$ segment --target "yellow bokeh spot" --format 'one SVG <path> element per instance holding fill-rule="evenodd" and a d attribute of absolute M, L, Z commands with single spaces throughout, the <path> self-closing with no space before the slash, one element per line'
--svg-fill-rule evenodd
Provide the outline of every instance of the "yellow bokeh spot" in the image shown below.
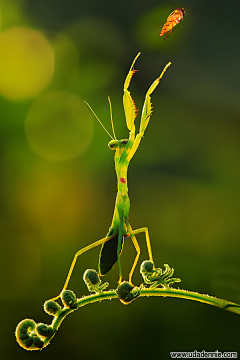
<path fill-rule="evenodd" d="M 0 94 L 9 99 L 14 100 L 20 100 L 30 98 L 37 95 L 48 85 L 52 78 L 54 69 L 54 53 L 52 48 L 46 39 L 40 32 L 30 29 L 17 27 L 19 28 L 12 28 L 0 34 L 0 89 Z"/>
<path fill-rule="evenodd" d="M 65 164 L 50 164 L 43 162 L 28 170 L 28 175 L 24 177 L 20 185 L 15 193 L 15 201 L 21 214 L 33 227 L 39 234 L 43 234 L 42 238 L 48 242 L 48 249 L 51 249 L 51 243 L 55 247 L 56 243 L 72 239 L 76 236 L 83 223 L 87 222 L 87 217 L 89 206 L 92 202 L 92 193 L 91 182 L 86 173 L 82 174 L 75 172 L 73 168 Z"/>
<path fill-rule="evenodd" d="M 52 45 L 54 50 L 55 58 L 55 65 L 53 83 L 52 81 L 53 87 L 60 89 L 66 88 L 76 88 L 82 80 L 80 77 L 80 65 L 78 49 L 72 40 L 63 33 L 59 33 L 53 38 Z"/>
<path fill-rule="evenodd" d="M 33 103 L 28 113 L 25 125 L 26 132 L 29 143 L 33 150 L 37 152 L 41 156 L 46 159 L 56 161 L 69 159 L 75 157 L 85 150 L 91 141 L 93 129 L 93 117 L 86 105 L 79 97 L 65 92 L 50 92 L 36 99 Z"/>

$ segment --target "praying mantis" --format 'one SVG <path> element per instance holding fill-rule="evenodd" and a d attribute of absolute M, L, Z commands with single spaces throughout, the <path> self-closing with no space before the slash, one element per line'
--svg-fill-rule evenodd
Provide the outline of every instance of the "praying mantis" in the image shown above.
<path fill-rule="evenodd" d="M 122 271 L 120 257 L 123 247 L 125 237 L 130 237 L 136 250 L 136 255 L 131 269 L 129 275 L 129 283 L 132 284 L 132 277 L 140 255 L 140 247 L 135 236 L 140 233 L 145 233 L 145 237 L 146 241 L 149 260 L 153 262 L 153 258 L 148 228 L 145 227 L 133 230 L 129 222 L 130 200 L 128 195 L 127 174 L 129 164 L 137 150 L 147 127 L 152 113 L 151 95 L 158 85 L 166 70 L 171 64 L 170 62 L 165 66 L 161 74 L 152 84 L 145 95 L 145 99 L 141 117 L 139 133 L 135 136 L 135 119 L 137 115 L 137 109 L 134 101 L 128 89 L 133 75 L 136 71 L 133 66 L 140 55 L 139 52 L 134 59 L 126 78 L 124 85 L 123 103 L 127 127 L 129 131 L 129 139 L 116 140 L 116 137 L 113 124 L 111 103 L 109 98 L 110 111 L 112 128 L 114 137 L 110 135 L 101 122 L 88 103 L 86 103 L 94 115 L 111 138 L 112 140 L 107 144 L 110 149 L 115 151 L 115 155 L 114 159 L 117 178 L 118 188 L 113 217 L 107 236 L 83 248 L 76 253 L 71 264 L 65 283 L 62 290 L 59 295 L 50 300 L 58 299 L 67 287 L 77 260 L 79 256 L 87 251 L 96 247 L 102 245 L 99 257 L 99 274 L 104 275 L 109 272 L 116 262 L 118 263 L 119 273 L 119 284 L 122 284 Z"/>

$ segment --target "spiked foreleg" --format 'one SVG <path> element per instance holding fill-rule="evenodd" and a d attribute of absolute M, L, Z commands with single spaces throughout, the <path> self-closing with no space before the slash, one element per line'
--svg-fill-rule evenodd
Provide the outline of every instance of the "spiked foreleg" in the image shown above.
<path fill-rule="evenodd" d="M 152 112 L 152 110 L 151 95 L 158 85 L 165 72 L 167 69 L 171 64 L 170 61 L 164 68 L 161 74 L 153 83 L 150 87 L 146 94 L 143 108 L 142 113 L 140 125 L 140 129 L 139 133 L 136 137 L 130 152 L 129 153 L 128 158 L 129 162 L 133 156 L 138 148 L 138 147 L 143 136 L 150 119 Z"/>
<path fill-rule="evenodd" d="M 140 131 L 139 132 L 143 134 L 145 131 L 150 119 L 151 113 L 152 115 L 152 110 L 151 95 L 156 88 L 160 82 L 160 81 L 167 69 L 171 64 L 171 62 L 169 62 L 164 68 L 161 74 L 153 83 L 150 87 L 146 94 L 145 99 L 145 100 L 142 112 L 140 127 Z"/>
<path fill-rule="evenodd" d="M 138 53 L 133 62 L 130 69 L 125 81 L 124 85 L 124 89 L 123 102 L 126 120 L 127 126 L 129 130 L 131 133 L 135 133 L 135 127 L 134 122 L 137 115 L 137 111 L 135 103 L 128 89 L 132 77 L 136 70 L 134 70 L 134 64 L 138 57 L 139 57 L 140 53 Z"/>

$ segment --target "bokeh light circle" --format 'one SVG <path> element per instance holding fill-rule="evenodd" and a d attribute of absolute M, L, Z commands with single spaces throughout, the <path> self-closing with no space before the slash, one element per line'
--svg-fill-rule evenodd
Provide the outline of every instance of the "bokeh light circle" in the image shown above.
<path fill-rule="evenodd" d="M 0 89 L 0 94 L 9 99 L 14 100 L 20 100 L 33 97 L 39 94 L 50 82 L 52 78 L 54 69 L 54 53 L 52 47 L 44 36 L 38 31 L 30 29 L 18 27 L 16 27 L 5 31 L 0 34 Z"/>
<path fill-rule="evenodd" d="M 34 101 L 28 113 L 25 124 L 25 128 L 28 140 L 31 148 L 44 158 L 55 161 L 69 159 L 75 157 L 85 150 L 91 141 L 93 130 L 93 117 L 88 108 L 80 98 L 72 94 L 65 92 L 51 92 L 41 96 Z"/>

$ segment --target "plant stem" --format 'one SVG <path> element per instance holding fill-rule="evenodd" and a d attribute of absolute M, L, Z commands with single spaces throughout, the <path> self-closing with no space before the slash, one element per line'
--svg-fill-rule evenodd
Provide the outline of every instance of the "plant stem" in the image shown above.
<path fill-rule="evenodd" d="M 168 288 L 142 288 L 139 297 L 150 296 L 156 296 L 169 297 L 182 298 L 212 305 L 235 313 L 240 314 L 240 305 L 235 303 L 207 295 L 180 289 L 175 289 L 170 287 Z M 89 304 L 104 300 L 114 299 L 118 298 L 115 290 L 111 290 L 109 291 L 105 291 L 91 295 L 83 297 L 77 301 L 78 308 L 82 307 Z M 52 326 L 53 330 L 58 330 L 61 324 L 64 319 L 68 314 L 73 312 L 78 309 L 64 308 L 58 316 L 53 319 Z M 44 347 L 48 345 L 50 341 L 54 336 L 55 334 L 44 340 Z"/>
<path fill-rule="evenodd" d="M 140 296 L 158 296 L 171 297 L 182 298 L 186 299 L 200 302 L 215 306 L 232 312 L 240 314 L 240 305 L 238 305 L 238 304 L 221 299 L 211 296 L 207 295 L 180 289 L 169 288 L 165 289 L 161 289 L 157 288 L 155 289 L 147 288 L 143 288 L 141 292 Z"/>

